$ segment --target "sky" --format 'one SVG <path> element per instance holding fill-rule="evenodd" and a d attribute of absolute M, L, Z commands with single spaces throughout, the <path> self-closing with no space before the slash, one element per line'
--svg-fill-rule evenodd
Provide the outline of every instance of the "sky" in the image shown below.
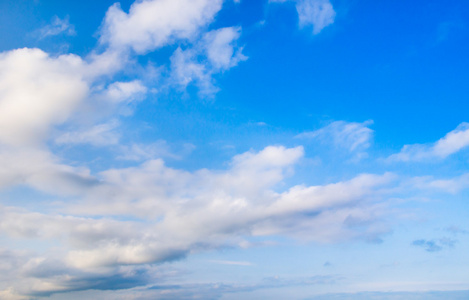
<path fill-rule="evenodd" d="M 0 10 L 0 299 L 139 299 L 342 299 L 469 299 L 469 109 L 469 5 L 468 1 L 276 0 L 154 0 L 120 1 L 2 0 Z"/>

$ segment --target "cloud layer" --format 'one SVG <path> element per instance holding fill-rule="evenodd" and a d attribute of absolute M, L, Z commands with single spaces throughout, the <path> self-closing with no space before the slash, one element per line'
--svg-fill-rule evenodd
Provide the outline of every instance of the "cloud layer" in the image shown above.
<path fill-rule="evenodd" d="M 26 211 L 11 207 L 3 207 L 0 225 L 0 230 L 9 238 L 57 241 L 61 246 L 49 254 L 35 255 L 23 258 L 31 270 L 17 284 L 14 289 L 24 290 L 24 286 L 32 286 L 27 293 L 50 293 L 61 290 L 70 290 L 84 280 L 81 276 L 69 278 L 65 281 L 57 277 L 44 276 L 35 269 L 50 269 L 43 262 L 55 261 L 65 269 L 59 272 L 69 274 L 86 274 L 90 289 L 96 284 L 89 278 L 105 272 L 109 278 L 124 266 L 154 264 L 181 258 L 194 251 L 229 246 L 246 247 L 246 236 L 288 235 L 325 243 L 356 238 L 373 239 L 384 233 L 375 218 L 384 212 L 372 199 L 380 194 L 379 188 L 392 182 L 393 176 L 361 175 L 351 180 L 323 186 L 294 186 L 281 193 L 272 190 L 290 173 L 290 169 L 303 155 L 303 148 L 268 147 L 259 152 L 248 152 L 234 157 L 228 170 L 224 171 L 201 170 L 191 173 L 166 167 L 161 160 L 148 161 L 137 167 L 107 170 L 96 177 L 49 162 L 33 169 L 15 169 L 4 175 L 4 184 L 11 183 L 14 172 L 27 179 L 25 183 L 53 195 L 79 196 L 82 200 L 66 201 L 61 210 L 69 213 L 52 215 Z M 117 221 L 112 219 L 118 215 L 137 218 L 142 221 Z M 23 283 L 33 278 L 37 285 L 27 285 Z M 82 215 L 91 214 L 100 218 L 79 217 L 75 214 Z M 58 179 L 62 181 L 60 190 L 56 189 Z M 43 287 L 53 285 L 49 289 Z"/>

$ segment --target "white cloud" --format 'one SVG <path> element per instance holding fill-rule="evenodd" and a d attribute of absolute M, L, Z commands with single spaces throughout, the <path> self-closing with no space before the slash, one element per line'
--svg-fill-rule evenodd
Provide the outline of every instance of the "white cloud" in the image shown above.
<path fill-rule="evenodd" d="M 469 172 L 454 178 L 446 179 L 436 179 L 430 176 L 421 177 L 417 177 L 413 178 L 409 183 L 417 188 L 425 190 L 442 190 L 446 192 L 454 194 L 460 191 L 469 187 Z"/>
<path fill-rule="evenodd" d="M 238 63 L 247 59 L 242 53 L 242 48 L 237 47 L 236 42 L 240 35 L 240 28 L 234 27 L 228 27 L 211 31 L 205 34 L 199 43 L 190 48 L 183 50 L 179 48 L 174 52 L 171 58 L 171 76 L 173 83 L 185 88 L 193 82 L 198 86 L 202 95 L 209 96 L 215 94 L 218 90 L 213 81 L 213 75 L 217 73 L 222 72 L 238 65 Z"/>
<path fill-rule="evenodd" d="M 47 297 L 55 293 L 61 293 L 62 297 L 69 299 L 69 294 L 62 294 L 64 293 L 91 289 L 96 290 L 106 290 L 125 289 L 148 284 L 149 280 L 157 280 L 161 272 L 151 267 L 142 267 L 138 268 L 125 266 L 103 270 L 95 270 L 87 271 L 79 270 L 65 264 L 60 258 L 60 252 L 55 249 L 53 254 L 48 257 L 44 256 L 34 256 L 30 253 L 23 253 L 16 251 L 4 251 L 0 250 L 0 258 L 14 262 L 15 263 L 2 270 L 0 288 L 0 297 L 3 299 L 34 299 Z"/>
<path fill-rule="evenodd" d="M 131 60 L 128 54 L 119 50 L 114 50 L 108 49 L 101 53 L 95 52 L 97 51 L 92 51 L 86 58 L 86 59 L 90 67 L 86 69 L 86 76 L 94 79 L 106 76 L 110 76 L 123 69 L 124 67 L 129 65 Z"/>
<path fill-rule="evenodd" d="M 334 22 L 335 16 L 336 14 L 331 3 L 327 0 L 298 0 L 296 6 L 299 18 L 299 23 L 300 27 L 313 26 L 313 34 L 318 34 L 326 27 Z"/>
<path fill-rule="evenodd" d="M 115 103 L 126 102 L 128 103 L 137 100 L 141 100 L 147 92 L 147 88 L 143 85 L 141 81 L 137 80 L 134 80 L 129 82 L 115 82 L 109 85 L 102 95 L 103 99 Z"/>
<path fill-rule="evenodd" d="M 333 242 L 356 238 L 374 238 L 386 231 L 376 223 L 385 210 L 378 203 L 382 194 L 381 188 L 393 182 L 393 175 L 361 175 L 350 180 L 321 186 L 286 186 L 285 179 L 293 174 L 294 166 L 305 156 L 303 147 L 270 146 L 258 152 L 250 151 L 233 157 L 226 170 L 203 169 L 191 172 L 167 167 L 159 156 L 179 158 L 163 141 L 148 145 L 132 144 L 127 147 L 119 145 L 118 121 L 87 120 L 78 125 L 70 121 L 79 106 L 85 103 L 84 115 L 101 109 L 105 101 L 111 106 L 127 105 L 143 99 L 149 88 L 140 80 L 110 83 L 114 74 L 132 61 L 129 49 L 142 54 L 176 42 L 184 42 L 171 57 L 171 79 L 183 87 L 193 82 L 206 94 L 213 94 L 217 89 L 214 85 L 213 76 L 229 69 L 246 59 L 237 43 L 241 33 L 239 27 L 228 27 L 203 33 L 221 7 L 221 0 L 149 0 L 135 2 L 127 14 L 116 4 L 110 8 L 103 23 L 101 41 L 106 48 L 103 53 L 93 52 L 85 60 L 75 55 L 51 56 L 38 49 L 21 49 L 0 54 L 0 187 L 25 186 L 39 193 L 60 198 L 52 207 L 43 207 L 41 213 L 13 207 L 0 207 L 0 233 L 5 241 L 19 240 L 26 248 L 36 240 L 41 247 L 36 253 L 1 253 L 11 262 L 0 267 L 11 278 L 0 283 L 0 297 L 19 298 L 18 293 L 34 297 L 47 296 L 52 293 L 91 289 L 129 288 L 118 284 L 124 277 L 131 287 L 145 283 L 145 272 L 140 272 L 140 265 L 159 263 L 180 258 L 195 251 L 230 246 L 247 245 L 243 237 L 255 235 L 288 235 L 321 242 Z M 65 164 L 47 149 L 48 133 L 56 125 L 75 129 L 64 133 L 55 140 L 57 144 L 117 145 L 125 159 L 144 160 L 142 164 L 133 167 L 108 169 L 93 175 L 86 167 L 73 167 Z M 319 137 L 332 135 L 334 144 L 350 151 L 358 151 L 368 148 L 372 133 L 365 123 L 339 123 L 312 135 Z M 320 30 L 330 22 L 331 5 L 308 6 L 298 2 L 315 31 Z"/>
<path fill-rule="evenodd" d="M 463 122 L 454 130 L 445 135 L 446 136 L 437 141 L 433 148 L 433 151 L 436 156 L 444 158 L 465 148 L 469 145 L 469 123 Z"/>
<path fill-rule="evenodd" d="M 214 94 L 219 91 L 213 84 L 211 75 L 204 64 L 197 62 L 197 52 L 192 49 L 183 50 L 178 48 L 171 57 L 171 77 L 173 82 L 185 89 L 190 83 L 195 81 L 202 93 L 207 95 Z"/>
<path fill-rule="evenodd" d="M 97 110 L 101 113 L 125 106 L 132 102 L 142 100 L 146 94 L 148 89 L 139 79 L 127 82 L 116 82 L 109 84 L 106 88 L 94 86 L 104 70 L 96 71 L 102 67 L 101 59 L 106 59 L 106 56 L 98 56 L 88 64 L 78 56 L 71 54 L 52 57 L 41 50 L 24 48 L 0 53 L 0 143 L 19 146 L 39 144 L 48 138 L 48 134 L 52 127 L 66 123 L 76 113 L 81 109 L 89 114 Z M 108 143 L 116 140 L 117 136 L 110 133 L 108 125 L 97 125 L 80 133 L 70 133 L 68 138 L 64 136 L 60 138 L 59 143 L 64 142 L 70 143 L 72 135 L 78 139 L 76 143 L 88 142 L 96 144 Z M 91 134 L 103 133 L 107 131 L 107 137 L 103 137 L 98 142 L 99 137 L 91 138 Z M 111 72 L 116 71 L 111 68 L 104 72 Z M 83 114 L 82 117 L 89 118 Z M 87 106 L 85 110 L 81 108 Z"/>
<path fill-rule="evenodd" d="M 60 17 L 55 16 L 52 20 L 51 24 L 47 25 L 40 29 L 36 31 L 40 39 L 46 38 L 46 37 L 59 35 L 63 33 L 63 34 L 68 35 L 75 35 L 76 33 L 74 27 L 74 26 L 69 23 L 69 18 L 68 16 L 63 19 L 58 18 Z"/>
<path fill-rule="evenodd" d="M 38 190 L 58 195 L 71 195 L 82 194 L 82 191 L 96 184 L 97 180 L 89 175 L 89 170 L 85 168 L 81 168 L 73 167 L 60 163 L 58 158 L 47 151 L 43 149 L 21 148 L 4 146 L 0 148 L 0 187 L 8 187 L 18 185 L 26 185 Z"/>
<path fill-rule="evenodd" d="M 172 86 L 177 85 L 185 89 L 190 83 L 194 83 L 199 88 L 201 96 L 213 96 L 218 90 L 212 78 L 214 74 L 228 70 L 247 58 L 241 53 L 242 49 L 236 45 L 241 31 L 239 27 L 231 27 L 216 29 L 206 32 L 208 26 L 222 6 L 222 0 L 198 0 L 194 1 L 182 0 L 146 0 L 133 3 L 128 13 L 124 13 L 117 3 L 109 8 L 102 26 L 100 41 L 105 47 L 104 53 L 92 52 L 88 58 L 90 62 L 89 73 L 94 76 L 105 75 L 119 70 L 131 61 L 131 53 L 129 49 L 140 55 L 168 45 L 178 44 L 182 46 L 176 49 L 170 58 L 170 74 L 166 85 Z"/>
<path fill-rule="evenodd" d="M 469 145 L 469 123 L 462 122 L 457 128 L 450 132 L 433 144 L 421 144 L 405 145 L 399 153 L 391 155 L 388 159 L 390 161 L 428 161 L 432 159 L 443 159 L 468 147 Z"/>
<path fill-rule="evenodd" d="M 34 239 L 54 241 L 56 251 L 40 256 L 47 260 L 55 259 L 68 269 L 64 273 L 73 275 L 65 281 L 50 278 L 44 275 L 34 277 L 36 285 L 25 284 L 31 278 L 23 274 L 21 282 L 32 289 L 34 293 L 50 293 L 73 286 L 99 272 L 104 277 L 111 278 L 117 268 L 128 265 L 142 265 L 167 261 L 183 257 L 194 251 L 219 247 L 242 245 L 243 237 L 254 235 L 287 235 L 325 243 L 356 238 L 375 240 L 385 231 L 379 220 L 386 210 L 378 201 L 383 194 L 381 188 L 389 185 L 395 177 L 391 174 L 377 175 L 361 175 L 350 180 L 322 186 L 293 186 L 280 193 L 275 191 L 292 172 L 292 167 L 305 155 L 302 147 L 290 148 L 271 146 L 257 152 L 250 151 L 234 157 L 227 170 L 201 170 L 189 172 L 166 167 L 162 160 L 150 160 L 139 166 L 120 169 L 111 169 L 92 176 L 86 171 L 61 165 L 45 153 L 25 153 L 12 157 L 2 156 L 0 177 L 3 183 L 19 182 L 53 195 L 73 195 L 73 201 L 65 201 L 55 208 L 63 214 L 48 214 L 31 212 L 15 208 L 2 208 L 0 219 L 0 232 L 11 238 Z M 132 221 L 113 220 L 115 215 L 138 220 Z M 76 276 L 72 272 L 91 274 Z M 53 266 L 41 265 L 47 270 Z M 83 214 L 94 215 L 86 219 Z M 85 290 L 87 285 L 79 287 Z"/>
<path fill-rule="evenodd" d="M 313 34 L 317 34 L 321 32 L 324 28 L 334 23 L 336 13 L 332 5 L 329 0 L 269 0 L 270 3 L 284 3 L 290 1 L 296 2 L 296 9 L 298 14 L 299 22 L 299 27 L 302 28 L 312 26 L 313 28 Z"/>
<path fill-rule="evenodd" d="M 64 55 L 54 58 L 38 49 L 29 49 L 25 48 L 6 52 L 0 54 L 0 142 L 11 144 L 22 144 L 39 141 L 45 136 L 52 125 L 61 124 L 66 121 L 76 107 L 88 94 L 89 89 L 88 84 L 83 77 L 84 64 L 80 57 L 73 55 Z"/>
<path fill-rule="evenodd" d="M 204 42 L 204 46 L 208 60 L 212 66 L 214 70 L 226 70 L 236 66 L 239 62 L 247 59 L 241 52 L 243 48 L 235 49 L 235 43 L 240 36 L 241 29 L 236 27 L 226 27 L 206 33 L 203 38 Z"/>
<path fill-rule="evenodd" d="M 100 98 L 116 104 L 127 104 L 132 101 L 143 99 L 148 89 L 141 81 L 117 82 L 108 85 L 106 89 L 98 88 L 100 84 L 118 71 L 131 62 L 127 48 L 132 48 L 139 53 L 150 51 L 176 41 L 186 41 L 196 44 L 183 51 L 179 49 L 174 53 L 171 79 L 183 86 L 195 81 L 201 90 L 201 94 L 212 95 L 218 90 L 213 84 L 212 75 L 235 66 L 241 61 L 246 59 L 241 53 L 241 49 L 235 46 L 241 29 L 233 27 L 219 29 L 203 34 L 204 30 L 221 8 L 222 0 L 211 1 L 205 0 L 190 1 L 184 0 L 171 1 L 167 0 L 137 1 L 132 5 L 128 14 L 115 5 L 110 8 L 103 23 L 101 41 L 108 46 L 103 53 L 94 51 L 84 60 L 78 56 L 70 54 L 53 57 L 38 49 L 19 49 L 0 54 L 0 142 L 17 145 L 34 144 L 45 140 L 51 127 L 67 122 L 79 106 L 86 102 L 88 112 L 95 106 L 102 110 L 102 104 L 93 104 L 87 98 L 95 99 Z M 43 28 L 42 35 L 46 36 L 72 30 L 67 18 L 63 20 L 55 18 L 52 26 Z M 197 56 L 204 56 L 204 62 L 199 64 Z"/>
<path fill-rule="evenodd" d="M 107 11 L 102 30 L 101 42 L 109 44 L 110 47 L 116 49 L 127 48 L 131 48 L 138 53 L 144 53 L 172 43 L 176 40 L 191 40 L 196 37 L 200 30 L 211 22 L 217 12 L 221 9 L 222 0 L 154 0 L 150 1 L 139 1 L 132 4 L 128 14 L 123 11 L 117 3 L 112 6 Z"/>
<path fill-rule="evenodd" d="M 336 121 L 318 130 L 308 132 L 304 132 L 296 136 L 296 138 L 315 140 L 327 145 L 328 143 L 338 149 L 342 149 L 354 154 L 356 159 L 360 159 L 367 156 L 366 151 L 371 145 L 373 137 L 373 130 L 368 127 L 374 122 L 369 120 L 362 123 L 341 121 Z"/>
<path fill-rule="evenodd" d="M 90 63 L 84 62 L 80 57 L 71 54 L 52 57 L 41 50 L 25 48 L 6 52 L 0 54 L 0 142 L 12 145 L 32 145 L 47 139 L 51 127 L 66 123 L 79 108 L 86 103 L 88 112 L 102 108 L 104 104 L 92 100 L 98 100 L 107 102 L 114 107 L 143 99 L 148 90 L 139 79 L 127 82 L 115 82 L 110 84 L 105 88 L 92 87 L 97 80 L 96 76 L 100 76 L 96 69 L 102 67 L 98 60 L 104 57 L 99 57 Z M 98 125 L 94 128 L 89 129 L 88 135 L 94 131 L 109 131 L 107 126 Z M 82 133 L 81 138 L 74 132 L 73 134 L 83 142 L 86 134 Z M 115 137 L 108 136 L 108 141 L 115 140 Z"/>

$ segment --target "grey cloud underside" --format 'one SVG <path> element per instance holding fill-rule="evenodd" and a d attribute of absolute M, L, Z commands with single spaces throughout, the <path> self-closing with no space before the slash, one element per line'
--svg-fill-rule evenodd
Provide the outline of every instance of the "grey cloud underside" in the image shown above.
<path fill-rule="evenodd" d="M 102 299 L 123 299 L 138 299 L 142 300 L 155 299 L 161 300 L 180 299 L 219 299 L 226 295 L 235 295 L 239 294 L 241 298 L 246 293 L 271 289 L 278 289 L 288 287 L 314 287 L 320 285 L 335 285 L 343 279 L 339 276 L 313 276 L 311 277 L 278 278 L 265 278 L 257 283 L 249 284 L 238 284 L 218 282 L 202 283 L 166 284 L 149 285 L 145 287 L 132 289 L 127 291 L 121 291 L 117 294 L 111 294 L 104 292 L 98 295 Z M 57 294 L 50 299 L 62 299 L 61 294 Z"/>
<path fill-rule="evenodd" d="M 339 276 L 312 276 L 314 277 L 300 278 L 264 278 L 264 280 L 258 283 L 249 285 L 221 283 L 200 284 L 186 285 L 161 285 L 149 286 L 148 291 L 154 290 L 161 291 L 165 293 L 156 293 L 148 295 L 146 299 L 152 296 L 158 299 L 191 299 L 195 298 L 212 299 L 218 299 L 227 294 L 234 294 L 250 292 L 259 290 L 286 287 L 311 286 L 329 284 L 334 284 L 343 279 Z M 163 295 L 165 294 L 170 294 L 167 296 Z"/>
<path fill-rule="evenodd" d="M 138 270 L 133 269 L 131 274 L 111 274 L 107 273 L 100 276 L 93 274 L 81 274 L 81 276 L 70 276 L 71 273 L 70 270 L 65 270 L 64 275 L 72 277 L 67 280 L 62 281 L 58 278 L 57 283 L 59 284 L 60 288 L 56 290 L 38 291 L 27 293 L 27 295 L 35 297 L 48 297 L 57 293 L 67 293 L 88 290 L 113 290 L 128 289 L 149 284 L 151 282 L 150 277 L 145 270 Z"/>

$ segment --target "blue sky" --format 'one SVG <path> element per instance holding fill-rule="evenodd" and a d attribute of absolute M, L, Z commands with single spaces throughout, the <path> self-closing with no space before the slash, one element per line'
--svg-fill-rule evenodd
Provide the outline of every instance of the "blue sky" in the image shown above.
<path fill-rule="evenodd" d="M 0 2 L 0 270 L 0 299 L 15 299 L 318 299 L 467 299 L 469 295 L 469 203 L 469 123 L 466 104 L 469 93 L 469 4 L 465 1 L 413 1 L 409 3 L 341 0 L 201 0 L 91 1 L 20 0 Z"/>

